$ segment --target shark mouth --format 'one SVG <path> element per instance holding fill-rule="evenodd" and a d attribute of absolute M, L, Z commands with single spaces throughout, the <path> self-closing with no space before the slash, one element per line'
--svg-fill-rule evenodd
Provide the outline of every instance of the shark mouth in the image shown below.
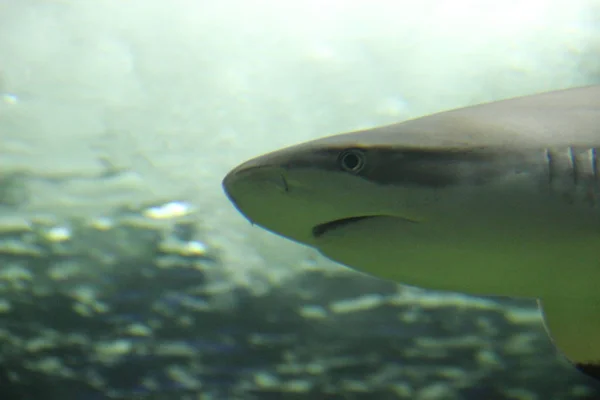
<path fill-rule="evenodd" d="M 312 234 L 314 238 L 318 238 L 328 232 L 339 228 L 345 226 L 349 225 L 356 222 L 368 219 L 385 217 L 394 218 L 412 224 L 416 223 L 420 223 L 421 221 L 417 219 L 407 218 L 402 216 L 394 215 L 387 215 L 371 215 L 357 216 L 339 219 L 316 225 L 312 229 Z"/>
<path fill-rule="evenodd" d="M 352 223 L 366 219 L 379 217 L 377 215 L 370 215 L 366 216 L 358 216 L 340 219 L 331 221 L 321 224 L 315 226 L 312 230 L 312 234 L 314 238 L 318 238 L 329 231 L 345 226 Z"/>

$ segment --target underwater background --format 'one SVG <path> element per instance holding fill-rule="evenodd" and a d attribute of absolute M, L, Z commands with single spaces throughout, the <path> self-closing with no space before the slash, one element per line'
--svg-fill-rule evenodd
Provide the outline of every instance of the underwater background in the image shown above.
<path fill-rule="evenodd" d="M 335 264 L 307 248 L 251 226 L 224 197 L 220 181 L 231 168 L 253 156 L 316 137 L 390 123 L 433 112 L 513 96 L 600 82 L 600 0 L 455 1 L 227 0 L 0 0 L 0 400 L 203 399 L 288 399 L 541 400 L 600 399 L 600 385 L 575 370 L 551 345 L 533 299 L 492 299 L 428 291 L 374 279 Z"/>

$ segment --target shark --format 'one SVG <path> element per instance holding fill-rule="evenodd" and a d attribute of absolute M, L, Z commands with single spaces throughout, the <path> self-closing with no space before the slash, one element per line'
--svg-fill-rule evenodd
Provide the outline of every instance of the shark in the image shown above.
<path fill-rule="evenodd" d="M 554 344 L 581 372 L 600 380 L 600 84 L 534 94 L 444 111 L 389 125 L 332 135 L 287 147 L 246 161 L 227 174 L 222 185 L 233 205 L 252 223 L 281 236 L 314 248 L 330 259 L 371 276 L 423 288 L 486 296 L 537 298 L 545 326 Z"/>

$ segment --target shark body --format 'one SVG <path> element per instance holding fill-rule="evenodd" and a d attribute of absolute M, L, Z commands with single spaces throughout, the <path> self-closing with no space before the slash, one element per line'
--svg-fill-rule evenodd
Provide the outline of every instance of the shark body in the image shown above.
<path fill-rule="evenodd" d="M 539 298 L 547 330 L 555 344 L 579 370 L 600 380 L 600 86 L 589 86 L 509 99 L 447 111 L 391 125 L 326 137 L 282 149 L 247 161 L 230 172 L 223 181 L 225 191 L 238 210 L 253 223 L 289 239 L 315 248 L 332 260 L 374 276 L 424 288 L 481 295 Z"/>

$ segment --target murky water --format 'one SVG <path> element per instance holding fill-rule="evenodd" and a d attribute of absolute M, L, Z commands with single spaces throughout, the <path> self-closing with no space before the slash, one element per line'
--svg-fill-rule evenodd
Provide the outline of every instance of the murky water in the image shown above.
<path fill-rule="evenodd" d="M 599 82 L 600 3 L 592 0 L 507 2 L 455 1 L 345 1 L 63 0 L 0 0 L 0 397 L 8 399 L 536 399 L 589 399 L 600 396 L 597 385 L 575 371 L 551 346 L 532 300 L 497 301 L 422 291 L 374 280 L 332 264 L 312 251 L 252 227 L 228 204 L 219 182 L 229 169 L 251 156 L 323 135 L 393 122 L 449 108 L 540 91 Z"/>

